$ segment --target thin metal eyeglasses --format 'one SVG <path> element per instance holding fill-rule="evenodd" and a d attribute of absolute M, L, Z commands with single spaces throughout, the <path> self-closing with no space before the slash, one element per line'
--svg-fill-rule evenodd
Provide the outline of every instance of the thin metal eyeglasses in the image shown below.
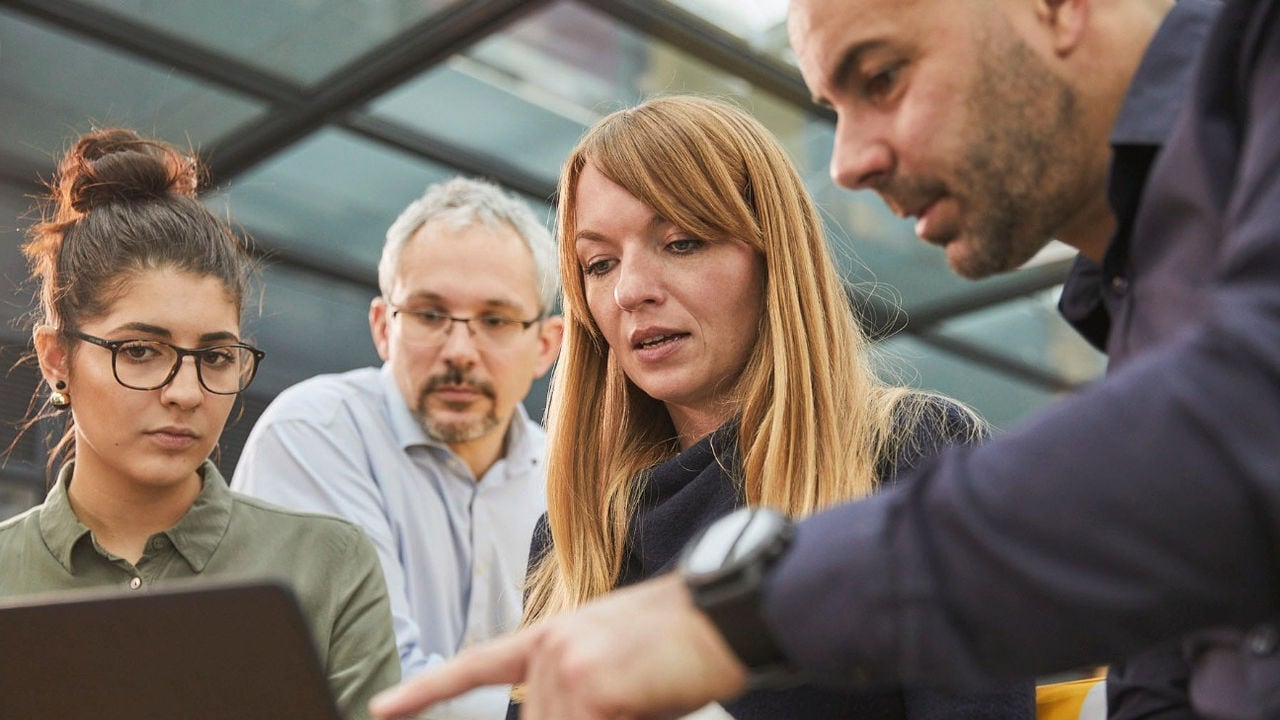
<path fill-rule="evenodd" d="M 498 347 L 509 344 L 530 327 L 540 321 L 541 317 L 528 320 L 513 318 L 494 313 L 488 313 L 470 317 L 455 317 L 436 310 L 420 310 L 401 308 L 388 301 L 387 305 L 393 317 L 404 315 L 412 318 L 412 322 L 402 322 L 402 333 L 406 341 L 415 345 L 430 347 L 442 344 L 447 340 L 454 323 L 463 323 L 471 336 L 492 346 Z"/>
<path fill-rule="evenodd" d="M 259 362 L 265 357 L 265 352 L 243 343 L 233 343 L 193 349 L 184 348 L 158 340 L 132 339 L 111 341 L 73 330 L 61 330 L 63 334 L 110 350 L 112 354 L 112 369 L 116 381 L 126 388 L 147 391 L 164 387 L 176 377 L 184 357 L 191 356 L 195 359 L 196 374 L 200 385 L 210 393 L 221 395 L 235 395 L 247 388 L 256 374 Z"/>

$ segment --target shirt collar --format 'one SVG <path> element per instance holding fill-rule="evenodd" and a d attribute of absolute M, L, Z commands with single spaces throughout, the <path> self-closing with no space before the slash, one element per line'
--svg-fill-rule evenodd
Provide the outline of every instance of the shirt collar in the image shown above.
<path fill-rule="evenodd" d="M 1179 0 L 1168 13 L 1157 30 L 1144 54 L 1123 101 L 1112 130 L 1111 141 L 1113 145 L 1135 144 L 1160 146 L 1169 136 L 1191 85 L 1191 76 L 1204 40 L 1220 9 L 1220 3 L 1209 0 Z"/>
<path fill-rule="evenodd" d="M 74 463 L 70 462 L 64 465 L 59 472 L 54 485 L 47 496 L 39 511 L 39 524 L 42 537 L 49 550 L 68 572 L 73 572 L 72 563 L 72 552 L 76 544 L 91 531 L 82 524 L 72 510 L 67 491 Z"/>
<path fill-rule="evenodd" d="M 233 495 L 226 481 L 212 462 L 206 460 L 198 470 L 203 480 L 202 489 L 194 504 L 175 526 L 164 533 L 195 572 L 202 572 L 225 535 L 229 525 L 233 501 Z"/>
<path fill-rule="evenodd" d="M 522 466 L 526 466 L 531 463 L 535 463 L 545 445 L 536 441 L 530 428 L 534 424 L 529 417 L 527 412 L 522 403 L 517 403 L 508 428 L 505 443 L 506 451 L 505 456 L 508 461 Z"/>
<path fill-rule="evenodd" d="M 178 523 L 164 533 L 195 572 L 201 572 L 208 563 L 225 533 L 229 524 L 233 496 L 224 479 L 211 461 L 206 460 L 198 469 L 203 481 L 201 492 L 191 507 Z M 72 559 L 74 547 L 91 532 L 79 520 L 72 509 L 67 491 L 75 462 L 68 462 L 60 471 L 54 486 L 41 507 L 39 520 L 40 530 L 46 546 L 68 572 L 73 573 Z"/>
<path fill-rule="evenodd" d="M 425 446 L 443 447 L 443 444 L 427 436 L 419 423 L 410 410 L 408 404 L 400 390 L 391 371 L 390 363 L 384 363 L 380 368 L 379 381 L 392 431 L 398 444 L 406 451 L 415 446 Z"/>

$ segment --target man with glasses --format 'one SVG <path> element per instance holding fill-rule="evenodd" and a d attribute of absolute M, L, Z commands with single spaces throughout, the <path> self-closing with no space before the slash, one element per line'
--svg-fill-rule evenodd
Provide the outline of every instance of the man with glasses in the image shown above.
<path fill-rule="evenodd" d="M 562 321 L 550 315 L 559 292 L 553 240 L 526 205 L 489 183 L 459 178 L 429 187 L 389 228 L 379 267 L 380 295 L 371 302 L 370 326 L 383 366 L 315 377 L 283 392 L 262 415 L 247 441 L 234 475 L 233 488 L 286 506 L 341 515 L 363 526 L 377 547 L 385 572 L 404 675 L 410 677 L 475 642 L 493 637 L 517 626 L 533 525 L 545 510 L 543 429 L 520 406 L 533 381 L 548 371 L 560 348 Z M 459 700 L 450 717 L 499 718 L 505 715 L 507 692 L 498 688 Z"/>

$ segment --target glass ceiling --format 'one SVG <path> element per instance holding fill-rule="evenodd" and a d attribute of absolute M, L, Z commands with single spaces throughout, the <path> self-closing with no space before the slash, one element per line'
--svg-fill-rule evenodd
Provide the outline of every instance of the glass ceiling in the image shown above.
<path fill-rule="evenodd" d="M 732 98 L 764 122 L 791 153 L 828 220 L 841 267 L 875 323 L 897 331 L 880 349 L 901 378 L 966 400 L 1001 427 L 1099 375 L 1103 361 L 1058 320 L 1053 304 L 1070 255 L 1053 250 L 1028 269 L 977 284 L 949 273 L 940 252 L 914 239 L 909 224 L 894 217 L 874 195 L 834 188 L 827 174 L 833 127 L 829 113 L 810 104 L 785 38 L 785 0 L 477 0 L 0 0 L 0 208 L 23 207 L 70 137 L 93 126 L 124 124 L 197 149 L 208 159 L 217 185 L 207 200 L 228 212 L 252 234 L 266 261 L 264 312 L 250 329 L 270 356 L 253 390 L 259 403 L 306 376 L 378 362 L 366 329 L 368 300 L 376 293 L 376 264 L 385 227 L 428 184 L 456 173 L 488 176 L 519 192 L 547 219 L 560 163 L 584 129 L 604 114 L 656 93 L 689 92 Z M 5 277 L 14 288 L 25 273 L 16 249 L 23 220 L 11 214 L 0 217 Z M 8 342 L 24 344 L 26 333 L 11 321 L 3 331 Z M 18 316 L 28 303 L 6 300 L 8 319 Z M 542 411 L 542 387 L 527 402 L 536 415 Z"/>

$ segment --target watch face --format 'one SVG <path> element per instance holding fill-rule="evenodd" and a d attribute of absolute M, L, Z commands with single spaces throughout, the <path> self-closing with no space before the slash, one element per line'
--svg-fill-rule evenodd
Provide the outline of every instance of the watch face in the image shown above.
<path fill-rule="evenodd" d="M 785 517 L 776 511 L 760 508 L 742 508 L 712 524 L 692 545 L 684 559 L 683 568 L 688 575 L 700 575 L 725 571 L 752 560 L 761 552 L 773 545 L 779 537 L 779 532 L 787 523 Z"/>

